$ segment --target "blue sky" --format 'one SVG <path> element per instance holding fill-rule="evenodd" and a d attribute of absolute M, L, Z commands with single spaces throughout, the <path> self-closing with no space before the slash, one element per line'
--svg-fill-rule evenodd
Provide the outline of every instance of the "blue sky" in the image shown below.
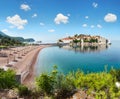
<path fill-rule="evenodd" d="M 61 38 L 65 37 L 69 35 L 71 36 L 75 34 L 85 34 L 96 35 L 100 35 L 112 40 L 119 40 L 120 38 L 120 0 L 0 0 L 0 30 L 11 36 L 21 36 L 25 38 L 29 38 L 31 37 L 35 39 L 36 40 L 41 40 L 44 42 L 54 42 L 60 38 Z"/>

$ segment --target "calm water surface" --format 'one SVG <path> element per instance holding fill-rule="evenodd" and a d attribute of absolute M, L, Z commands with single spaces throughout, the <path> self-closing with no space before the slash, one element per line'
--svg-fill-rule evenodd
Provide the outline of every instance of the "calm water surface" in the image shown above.
<path fill-rule="evenodd" d="M 100 72 L 104 70 L 106 64 L 108 68 L 109 71 L 111 67 L 118 69 L 116 68 L 119 68 L 120 70 L 120 42 L 114 41 L 111 46 L 107 46 L 89 47 L 81 47 L 73 48 L 68 46 L 58 47 L 59 46 L 45 48 L 39 53 L 37 61 L 35 67 L 36 71 L 36 75 L 38 75 L 43 72 L 47 72 L 52 70 L 54 65 L 56 65 L 58 66 L 58 70 L 64 73 L 68 73 L 70 71 L 77 71 L 75 70 L 79 69 L 83 70 L 86 74 L 86 72 Z"/>

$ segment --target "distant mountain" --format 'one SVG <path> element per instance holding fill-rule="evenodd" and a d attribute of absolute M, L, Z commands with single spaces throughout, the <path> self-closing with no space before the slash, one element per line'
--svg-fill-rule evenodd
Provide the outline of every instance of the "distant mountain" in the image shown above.
<path fill-rule="evenodd" d="M 4 33 L 0 31 L 0 38 L 5 37 L 9 37 L 13 39 L 17 40 L 21 42 L 33 42 L 36 41 L 32 38 L 25 39 L 22 37 L 13 37 L 9 36 Z"/>
<path fill-rule="evenodd" d="M 21 42 L 24 42 L 24 38 L 22 37 L 10 37 Z"/>
<path fill-rule="evenodd" d="M 36 41 L 32 38 L 28 38 L 23 40 L 26 42 L 32 42 Z"/>
<path fill-rule="evenodd" d="M 0 35 L 3 36 L 9 36 L 4 33 L 0 31 Z"/>

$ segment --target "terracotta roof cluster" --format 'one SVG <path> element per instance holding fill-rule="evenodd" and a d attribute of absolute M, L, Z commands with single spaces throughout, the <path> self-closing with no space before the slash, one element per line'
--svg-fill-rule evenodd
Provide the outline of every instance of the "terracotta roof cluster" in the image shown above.
<path fill-rule="evenodd" d="M 62 38 L 64 39 L 60 39 L 63 40 L 73 40 L 73 38 Z"/>

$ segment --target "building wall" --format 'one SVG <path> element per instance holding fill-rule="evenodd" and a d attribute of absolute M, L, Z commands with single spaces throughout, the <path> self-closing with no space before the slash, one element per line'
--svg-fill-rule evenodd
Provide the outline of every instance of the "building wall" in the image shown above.
<path fill-rule="evenodd" d="M 62 40 L 64 44 L 65 43 L 69 43 L 73 40 Z"/>
<path fill-rule="evenodd" d="M 106 39 L 102 37 L 101 36 L 98 40 L 98 43 L 101 44 L 106 44 Z"/>

